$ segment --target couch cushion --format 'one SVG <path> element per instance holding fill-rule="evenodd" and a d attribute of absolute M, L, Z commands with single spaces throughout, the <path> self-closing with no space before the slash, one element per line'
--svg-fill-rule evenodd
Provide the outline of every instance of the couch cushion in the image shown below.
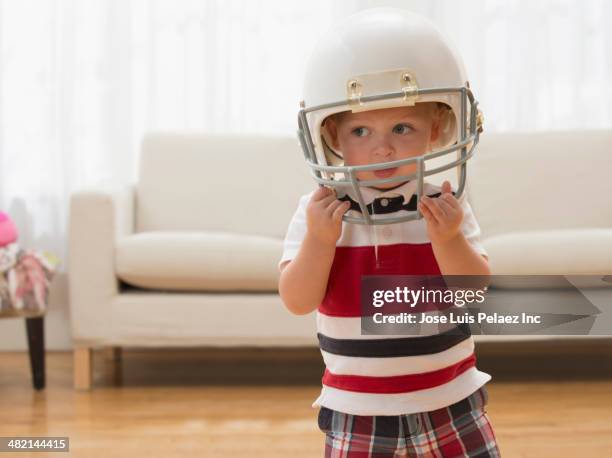
<path fill-rule="evenodd" d="M 610 229 L 576 229 L 515 232 L 494 236 L 483 240 L 483 244 L 488 253 L 492 275 L 605 275 L 612 273 L 612 228 Z"/>
<path fill-rule="evenodd" d="M 116 272 L 118 277 L 125 282 L 143 288 L 177 290 L 211 291 L 277 291 L 278 274 L 277 263 L 282 251 L 282 239 L 217 232 L 166 232 L 160 231 L 140 233 L 123 238 L 118 241 L 116 248 Z"/>
<path fill-rule="evenodd" d="M 316 188 L 316 183 L 311 176 L 295 136 L 220 135 L 189 133 L 151 133 L 143 141 L 137 188 L 135 232 L 160 231 L 208 231 L 283 237 L 301 196 Z"/>
<path fill-rule="evenodd" d="M 610 177 L 612 150 L 612 130 L 518 133 L 484 133 L 473 158 L 468 163 L 467 171 L 469 199 L 485 238 L 504 233 L 553 229 L 612 228 L 612 206 L 609 201 L 612 194 L 612 181 Z"/>

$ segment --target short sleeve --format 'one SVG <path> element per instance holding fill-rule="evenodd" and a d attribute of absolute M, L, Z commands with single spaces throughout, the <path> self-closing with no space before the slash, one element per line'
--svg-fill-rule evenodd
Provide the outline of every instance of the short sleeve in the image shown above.
<path fill-rule="evenodd" d="M 481 230 L 465 194 L 463 194 L 459 200 L 459 201 L 464 213 L 461 229 L 466 239 L 477 252 L 488 257 L 488 254 L 481 242 Z"/>
<path fill-rule="evenodd" d="M 302 196 L 301 196 L 296 210 L 289 224 L 283 244 L 283 253 L 278 265 L 279 270 L 282 263 L 289 260 L 293 259 L 297 254 L 305 236 L 307 227 L 306 224 L 306 207 L 313 192 Z"/>

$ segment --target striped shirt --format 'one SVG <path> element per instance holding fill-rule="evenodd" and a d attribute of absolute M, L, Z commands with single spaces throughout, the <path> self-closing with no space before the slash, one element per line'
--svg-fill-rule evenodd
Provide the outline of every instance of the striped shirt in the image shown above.
<path fill-rule="evenodd" d="M 449 332 L 437 329 L 430 334 L 421 332 L 418 336 L 400 335 L 361 335 L 361 275 L 441 275 L 427 232 L 425 219 L 394 224 L 370 226 L 343 222 L 342 233 L 337 243 L 324 299 L 316 311 L 317 332 L 320 350 L 326 367 L 322 379 L 322 391 L 311 407 L 324 407 L 355 415 L 397 415 L 430 411 L 448 406 L 470 395 L 490 380 L 490 374 L 477 370 L 473 339 L 468 328 L 466 333 Z M 313 192 L 302 196 L 288 228 L 284 243 L 284 250 L 279 265 L 295 257 L 306 232 L 306 206 Z M 480 229 L 464 194 L 459 200 L 464 213 L 461 229 L 466 239 L 479 254 L 487 254 L 480 242 Z M 402 194 L 407 203 L 414 192 L 413 182 L 408 182 L 391 191 Z M 424 195 L 440 193 L 440 187 L 425 183 Z M 367 203 L 374 196 L 363 192 Z M 379 197 L 381 192 L 370 190 Z"/>

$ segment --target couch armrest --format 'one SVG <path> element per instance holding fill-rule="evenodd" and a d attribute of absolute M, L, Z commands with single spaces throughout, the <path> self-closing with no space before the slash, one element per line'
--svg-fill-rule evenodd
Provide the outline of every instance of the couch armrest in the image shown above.
<path fill-rule="evenodd" d="M 105 190 L 100 189 L 79 191 L 71 196 L 70 206 L 68 255 L 69 289 L 72 334 L 74 340 L 86 341 L 107 338 L 112 331 L 111 300 L 119 291 L 119 282 L 115 273 L 115 243 L 120 237 L 131 234 L 134 229 L 134 207 L 135 191 L 133 185 L 121 189 Z"/>

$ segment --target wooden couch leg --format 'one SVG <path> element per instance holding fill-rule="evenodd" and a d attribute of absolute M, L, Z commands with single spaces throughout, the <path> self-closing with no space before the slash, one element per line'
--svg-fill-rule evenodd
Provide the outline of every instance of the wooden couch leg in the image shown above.
<path fill-rule="evenodd" d="M 45 386 L 45 357 L 44 334 L 44 317 L 40 317 L 26 318 L 26 327 L 28 343 L 29 355 L 33 385 L 36 390 L 42 390 Z"/>
<path fill-rule="evenodd" d="M 122 361 L 123 356 L 122 353 L 122 347 L 117 346 L 104 347 L 105 373 L 105 381 L 112 385 L 119 386 L 123 384 Z"/>
<path fill-rule="evenodd" d="M 104 360 L 113 363 L 120 363 L 122 358 L 122 348 L 118 346 L 111 346 L 109 347 L 105 347 L 104 352 L 105 357 Z"/>
<path fill-rule="evenodd" d="M 74 386 L 76 390 L 90 390 L 92 385 L 93 363 L 93 353 L 91 347 L 76 347 L 74 350 Z"/>

